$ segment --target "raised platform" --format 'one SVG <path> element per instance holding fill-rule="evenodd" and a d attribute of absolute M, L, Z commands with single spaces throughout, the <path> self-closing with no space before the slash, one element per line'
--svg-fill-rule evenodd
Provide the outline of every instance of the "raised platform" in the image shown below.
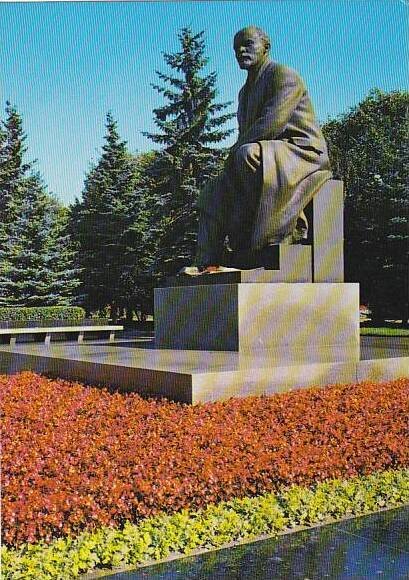
<path fill-rule="evenodd" d="M 155 319 L 156 345 L 161 348 L 247 352 L 253 356 L 260 351 L 265 351 L 263 356 L 275 361 L 277 366 L 299 363 L 314 363 L 319 352 L 319 362 L 359 361 L 359 284 L 345 283 L 265 283 L 264 282 L 230 284 L 216 283 L 206 285 L 160 288 L 155 290 Z M 219 278 L 217 274 L 206 276 L 212 280 Z"/>
<path fill-rule="evenodd" d="M 274 357 L 263 353 L 247 354 L 232 352 L 156 349 L 152 338 L 118 341 L 113 343 L 94 341 L 81 344 L 73 343 L 0 345 L 0 372 L 10 374 L 23 370 L 32 370 L 49 376 L 75 380 L 96 386 L 100 385 L 112 387 L 124 392 L 136 392 L 144 396 L 164 397 L 186 403 L 194 403 L 219 400 L 235 396 L 270 394 L 304 387 L 369 380 L 379 381 L 409 376 L 409 338 L 396 339 L 361 337 L 361 356 L 359 361 L 330 363 L 323 361 L 324 352 L 316 353 L 312 364 L 295 363 L 299 353 L 288 351 L 287 364 L 278 366 Z"/>

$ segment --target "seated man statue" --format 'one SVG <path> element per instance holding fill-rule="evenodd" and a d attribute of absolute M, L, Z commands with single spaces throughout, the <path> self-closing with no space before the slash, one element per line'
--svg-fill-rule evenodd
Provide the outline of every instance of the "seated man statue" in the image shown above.
<path fill-rule="evenodd" d="M 264 266 L 263 256 L 270 245 L 300 243 L 307 237 L 307 223 L 303 210 L 314 195 L 331 176 L 326 144 L 316 119 L 311 102 L 302 79 L 294 70 L 269 59 L 270 40 L 264 31 L 252 25 L 239 31 L 234 38 L 234 51 L 240 68 L 247 71 L 247 80 L 240 91 L 238 111 L 239 137 L 230 151 L 221 174 L 204 187 L 199 198 L 199 224 L 196 268 L 185 268 L 187 274 L 215 273 L 230 270 L 224 266 L 233 265 L 238 269 Z"/>

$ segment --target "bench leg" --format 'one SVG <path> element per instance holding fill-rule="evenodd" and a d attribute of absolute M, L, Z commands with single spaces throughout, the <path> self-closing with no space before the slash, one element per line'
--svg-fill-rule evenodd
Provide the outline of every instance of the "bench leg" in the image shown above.
<path fill-rule="evenodd" d="M 51 333 L 46 333 L 45 338 L 45 345 L 50 345 L 51 339 Z"/>
<path fill-rule="evenodd" d="M 110 342 L 113 342 L 115 338 L 115 331 L 111 331 L 113 332 L 110 332 L 109 339 Z"/>
<path fill-rule="evenodd" d="M 84 341 L 84 332 L 79 332 L 78 337 L 78 343 L 83 343 Z"/>
<path fill-rule="evenodd" d="M 16 345 L 16 341 L 17 337 L 15 336 L 10 336 L 10 344 L 11 346 L 15 346 Z"/>

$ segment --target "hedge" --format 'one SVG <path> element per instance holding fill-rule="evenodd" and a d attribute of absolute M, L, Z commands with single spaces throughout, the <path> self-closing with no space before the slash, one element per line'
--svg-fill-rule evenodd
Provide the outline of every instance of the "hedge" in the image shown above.
<path fill-rule="evenodd" d="M 85 318 L 85 310 L 79 307 L 65 306 L 54 306 L 50 307 L 0 307 L 0 322 L 5 321 L 5 322 L 18 321 L 24 322 L 27 321 L 64 320 L 81 320 Z"/>
<path fill-rule="evenodd" d="M 291 486 L 276 493 L 250 498 L 236 499 L 196 511 L 186 510 L 170 515 L 162 514 L 143 520 L 137 525 L 126 522 L 122 529 L 104 527 L 92 532 L 85 532 L 75 538 L 69 537 L 57 539 L 51 543 L 24 544 L 17 550 L 2 547 L 2 571 L 4 579 L 26 580 L 69 579 L 98 568 L 133 566 L 165 558 L 172 554 L 190 554 L 193 550 L 218 548 L 233 541 L 251 540 L 260 535 L 268 534 L 275 536 L 279 533 L 292 528 L 331 521 L 348 516 L 358 516 L 388 507 L 395 507 L 409 502 L 409 469 L 375 473 L 368 476 L 343 480 L 330 480 L 311 487 Z"/>
<path fill-rule="evenodd" d="M 162 511 L 170 514 L 185 509 L 197 509 L 239 497 L 261 495 L 291 484 L 306 486 L 329 479 L 354 477 L 382 471 L 409 467 L 409 378 L 381 383 L 368 382 L 302 390 L 265 397 L 251 397 L 193 406 L 154 400 L 145 400 L 134 394 L 125 395 L 46 378 L 27 372 L 17 375 L 0 377 L 3 414 L 2 423 L 3 541 L 11 546 L 90 531 L 102 526 L 121 527 L 127 519 L 135 523 Z"/>

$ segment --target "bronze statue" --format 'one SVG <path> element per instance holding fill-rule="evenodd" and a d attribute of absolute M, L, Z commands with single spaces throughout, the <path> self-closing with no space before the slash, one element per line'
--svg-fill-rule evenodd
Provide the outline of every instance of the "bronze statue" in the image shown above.
<path fill-rule="evenodd" d="M 227 271 L 223 266 L 233 265 L 238 268 L 263 266 L 263 253 L 268 246 L 280 243 L 301 243 L 307 236 L 307 223 L 303 210 L 322 185 L 332 177 L 325 141 L 315 117 L 312 105 L 303 81 L 297 72 L 269 58 L 270 41 L 265 32 L 253 25 L 239 31 L 234 38 L 234 51 L 240 68 L 247 71 L 247 80 L 239 94 L 238 118 L 239 130 L 238 140 L 231 149 L 221 174 L 205 186 L 199 198 L 199 226 L 196 262 L 198 268 L 187 268 L 191 274 Z"/>

